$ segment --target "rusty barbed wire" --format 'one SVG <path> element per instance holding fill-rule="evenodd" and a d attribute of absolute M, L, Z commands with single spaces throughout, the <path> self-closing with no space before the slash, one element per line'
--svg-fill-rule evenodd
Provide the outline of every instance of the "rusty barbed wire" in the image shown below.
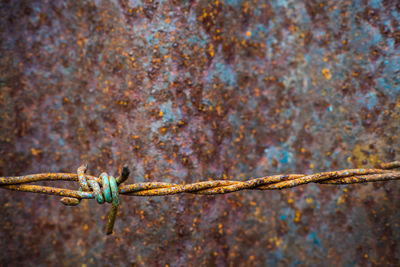
<path fill-rule="evenodd" d="M 172 183 L 158 182 L 150 182 L 138 183 L 127 185 L 121 184 L 129 178 L 129 170 L 127 166 L 123 167 L 118 177 L 116 178 L 103 172 L 98 178 L 94 176 L 88 175 L 86 173 L 88 166 L 84 165 L 78 168 L 77 174 L 69 173 L 44 173 L 10 177 L 0 177 L 0 188 L 18 191 L 47 194 L 52 195 L 62 196 L 61 202 L 65 205 L 70 206 L 78 205 L 82 199 L 96 199 L 99 204 L 106 202 L 113 203 L 108 218 L 106 231 L 107 235 L 112 233 L 120 201 L 119 194 L 138 196 L 162 196 L 183 193 L 187 193 L 207 195 L 224 194 L 244 190 L 273 190 L 290 188 L 310 183 L 331 184 L 335 185 L 383 181 L 400 179 L 400 170 L 392 170 L 400 167 L 400 160 L 388 163 L 383 163 L 375 168 L 367 169 L 350 169 L 338 171 L 324 172 L 308 175 L 300 174 L 275 175 L 252 179 L 245 181 L 221 180 L 213 180 L 181 185 Z M 71 181 L 78 181 L 80 186 L 80 190 L 75 190 L 28 184 L 29 183 L 41 181 L 58 181 L 56 180 Z"/>

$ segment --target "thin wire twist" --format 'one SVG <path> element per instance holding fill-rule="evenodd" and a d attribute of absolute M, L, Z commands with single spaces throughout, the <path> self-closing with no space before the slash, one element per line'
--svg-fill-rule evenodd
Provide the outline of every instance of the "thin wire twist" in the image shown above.
<path fill-rule="evenodd" d="M 128 179 L 129 173 L 128 167 L 124 166 L 120 174 L 117 178 L 110 176 L 106 173 L 102 173 L 99 178 L 86 174 L 87 165 L 83 165 L 78 168 L 77 174 L 69 173 L 45 173 L 11 177 L 0 177 L 0 188 L 19 191 L 38 193 L 62 196 L 61 202 L 66 205 L 73 206 L 79 204 L 82 199 L 96 199 L 99 204 L 106 202 L 112 203 L 112 207 L 109 214 L 106 231 L 107 235 L 112 233 L 115 220 L 119 204 L 119 194 L 139 196 L 156 196 L 171 195 L 181 193 L 189 193 L 207 195 L 224 194 L 244 190 L 269 190 L 284 189 L 298 186 L 310 183 L 331 184 L 347 184 L 394 180 L 400 180 L 400 171 L 395 169 L 400 167 L 400 161 L 380 164 L 378 167 L 370 169 L 350 169 L 339 171 L 317 173 L 309 175 L 299 174 L 276 175 L 257 178 L 245 181 L 219 180 L 205 181 L 189 184 L 178 185 L 173 183 L 153 182 L 138 183 L 127 185 L 121 184 Z M 80 186 L 80 190 L 74 190 L 28 184 L 28 183 L 40 181 L 57 181 L 55 180 L 74 181 L 78 181 Z"/>

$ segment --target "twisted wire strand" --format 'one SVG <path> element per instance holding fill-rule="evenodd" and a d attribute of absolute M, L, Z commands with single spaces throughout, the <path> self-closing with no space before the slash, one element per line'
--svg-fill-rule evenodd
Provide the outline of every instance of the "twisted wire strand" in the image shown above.
<path fill-rule="evenodd" d="M 381 164 L 379 168 L 371 169 L 350 169 L 339 171 L 317 173 L 309 175 L 299 174 L 276 175 L 257 178 L 245 181 L 219 180 L 204 181 L 190 184 L 182 185 L 173 183 L 157 182 L 149 182 L 137 183 L 128 185 L 120 184 L 118 188 L 119 194 L 139 196 L 154 196 L 169 195 L 181 193 L 190 193 L 208 195 L 229 193 L 244 190 L 269 190 L 290 188 L 310 183 L 331 184 L 347 184 L 394 180 L 400 179 L 400 171 L 391 169 L 400 168 L 400 161 L 396 161 L 391 163 Z M 41 181 L 79 181 L 79 175 L 72 173 L 41 173 L 12 177 L 0 177 L 0 188 L 27 192 L 40 193 L 82 199 L 91 199 L 96 197 L 96 194 L 90 191 L 81 191 L 43 186 L 26 184 Z M 102 183 L 102 179 L 89 175 L 85 174 L 86 179 L 90 182 Z M 89 190 L 86 186 L 83 190 Z M 116 180 L 121 179 L 120 176 Z"/>
<path fill-rule="evenodd" d="M 87 165 L 83 165 L 79 167 L 76 174 L 70 173 L 44 173 L 10 177 L 0 177 L 0 188 L 18 191 L 47 194 L 53 195 L 62 196 L 61 202 L 66 205 L 73 206 L 78 205 L 82 199 L 96 199 L 99 204 L 106 202 L 112 203 L 106 230 L 107 234 L 111 234 L 112 232 L 119 204 L 119 194 L 138 196 L 160 196 L 187 193 L 206 195 L 224 194 L 244 190 L 273 190 L 290 188 L 310 183 L 330 184 L 334 185 L 360 183 L 394 180 L 400 180 L 400 171 L 395 169 L 400 167 L 400 161 L 380 164 L 378 167 L 370 169 L 349 169 L 340 171 L 324 172 L 309 175 L 301 174 L 297 174 L 275 175 L 252 179 L 245 181 L 221 180 L 215 180 L 198 182 L 190 184 L 179 184 L 160 182 L 152 182 L 136 183 L 128 185 L 121 184 L 129 177 L 129 169 L 125 165 L 117 179 L 103 172 L 98 178 L 90 175 L 86 175 Z M 80 190 L 75 190 L 36 185 L 32 185 L 28 183 L 42 181 L 78 181 L 80 186 Z"/>

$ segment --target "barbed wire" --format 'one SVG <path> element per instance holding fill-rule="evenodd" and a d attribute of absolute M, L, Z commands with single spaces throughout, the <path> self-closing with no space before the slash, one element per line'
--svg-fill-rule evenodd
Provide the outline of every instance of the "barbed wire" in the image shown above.
<path fill-rule="evenodd" d="M 129 169 L 126 165 L 121 170 L 120 175 L 116 178 L 103 172 L 99 177 L 88 175 L 86 173 L 88 166 L 84 165 L 79 167 L 76 174 L 72 173 L 44 173 L 10 177 L 0 177 L 0 188 L 18 191 L 37 193 L 62 196 L 61 202 L 65 205 L 70 206 L 78 205 L 82 199 L 96 199 L 99 204 L 106 202 L 113 204 L 108 216 L 106 231 L 107 235 L 112 233 L 120 201 L 119 194 L 138 196 L 162 196 L 183 193 L 188 193 L 206 195 L 224 194 L 244 190 L 273 190 L 290 188 L 310 183 L 329 184 L 335 185 L 372 182 L 392 180 L 400 180 L 400 170 L 393 170 L 400 167 L 400 160 L 388 163 L 383 163 L 375 168 L 367 169 L 350 169 L 338 171 L 324 172 L 309 175 L 299 174 L 275 175 L 252 179 L 245 181 L 221 180 L 213 180 L 181 185 L 172 183 L 158 182 L 152 182 L 136 183 L 127 185 L 121 184 L 129 178 Z M 78 181 L 80 186 L 79 190 L 75 190 L 29 184 L 29 183 L 41 181 L 61 181 Z"/>

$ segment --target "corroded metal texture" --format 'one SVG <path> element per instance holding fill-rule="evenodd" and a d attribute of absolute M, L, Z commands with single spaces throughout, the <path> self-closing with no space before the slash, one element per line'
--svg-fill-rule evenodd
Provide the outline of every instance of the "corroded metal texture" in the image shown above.
<path fill-rule="evenodd" d="M 131 169 L 130 182 L 149 182 L 158 181 L 181 184 L 213 179 L 230 180 L 286 173 L 309 173 L 350 168 L 370 168 L 379 163 L 399 159 L 400 143 L 400 5 L 395 1 L 204 1 L 1 1 L 0 9 L 0 176 L 48 172 L 68 172 L 84 161 L 95 167 L 88 173 L 115 173 L 126 163 Z M 118 224 L 113 236 L 103 236 L 104 206 L 83 200 L 80 206 L 74 208 L 61 206 L 56 197 L 0 191 L 1 264 L 96 265 L 183 266 L 213 265 L 254 266 L 275 265 L 319 265 L 323 263 L 349 265 L 400 265 L 400 199 L 398 182 L 388 182 L 363 185 L 309 185 L 282 191 L 260 192 L 243 192 L 214 196 L 183 195 L 145 198 L 122 202 Z"/>

